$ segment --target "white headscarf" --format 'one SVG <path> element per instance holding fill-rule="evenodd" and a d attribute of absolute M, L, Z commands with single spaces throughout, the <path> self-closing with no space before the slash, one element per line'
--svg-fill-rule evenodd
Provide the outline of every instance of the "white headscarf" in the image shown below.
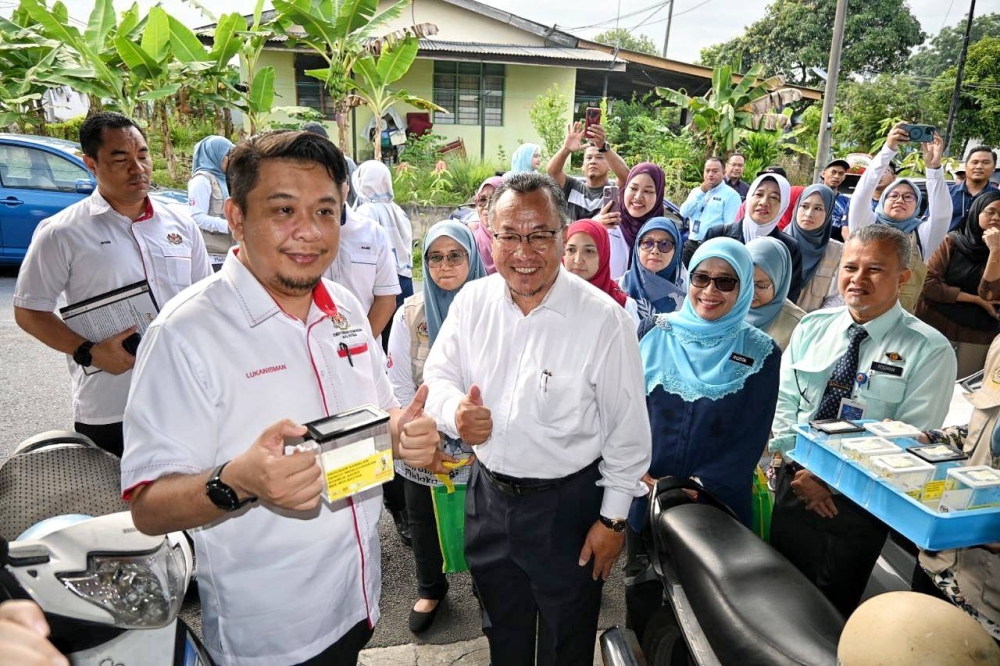
<path fill-rule="evenodd" d="M 744 215 L 742 222 L 743 242 L 748 243 L 755 238 L 768 236 L 777 226 L 790 204 L 790 184 L 783 176 L 776 174 L 764 174 L 757 177 L 750 186 L 747 193 Z M 771 179 L 778 184 L 780 195 L 780 203 L 778 212 L 771 223 L 760 225 L 751 218 L 751 206 L 750 199 L 761 184 L 766 179 Z"/>
<path fill-rule="evenodd" d="M 387 232 L 391 242 L 398 275 L 412 278 L 412 226 L 404 211 L 393 200 L 393 190 L 391 173 L 388 167 L 380 161 L 368 160 L 359 165 L 351 177 L 353 188 L 357 195 L 356 213 L 376 220 Z"/>

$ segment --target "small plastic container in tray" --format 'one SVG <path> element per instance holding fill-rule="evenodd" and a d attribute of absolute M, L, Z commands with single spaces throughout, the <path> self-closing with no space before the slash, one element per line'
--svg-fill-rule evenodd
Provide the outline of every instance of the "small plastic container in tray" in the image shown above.
<path fill-rule="evenodd" d="M 831 448 L 813 439 L 811 430 L 806 424 L 793 426 L 798 435 L 795 449 L 784 456 L 804 466 L 834 488 L 922 548 L 929 550 L 942 550 L 1000 542 L 1000 507 L 970 510 L 941 514 L 879 479 L 871 472 L 850 461 L 846 461 Z M 917 443 L 912 440 L 899 439 L 895 442 L 907 448 Z"/>

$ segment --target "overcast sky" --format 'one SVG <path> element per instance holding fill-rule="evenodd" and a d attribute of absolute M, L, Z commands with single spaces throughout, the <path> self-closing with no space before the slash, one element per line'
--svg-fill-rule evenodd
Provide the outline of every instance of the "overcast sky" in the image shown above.
<path fill-rule="evenodd" d="M 620 13 L 619 25 L 633 33 L 646 34 L 662 49 L 666 24 L 667 6 L 662 0 L 610 0 L 582 3 L 578 0 L 484 0 L 490 5 L 542 24 L 553 25 L 582 37 L 591 37 L 606 29 L 615 27 L 615 15 Z M 740 35 L 746 26 L 762 16 L 768 3 L 763 0 L 676 0 L 668 54 L 671 58 L 684 61 L 695 61 L 701 48 Z M 968 7 L 968 0 L 909 0 L 910 7 L 925 32 L 934 35 L 945 25 L 954 25 L 961 20 Z M 206 22 L 198 10 L 182 0 L 162 0 L 161 5 L 193 27 Z M 93 0 L 64 0 L 73 18 L 85 22 L 93 5 Z M 256 0 L 228 0 L 221 11 L 251 12 Z M 18 0 L 0 0 L 0 13 L 8 15 Z M 118 9 L 126 9 L 132 4 L 132 0 L 114 0 Z M 152 0 L 138 0 L 141 7 L 147 7 L 157 3 Z M 220 10 L 220 3 L 203 0 L 204 4 Z"/>

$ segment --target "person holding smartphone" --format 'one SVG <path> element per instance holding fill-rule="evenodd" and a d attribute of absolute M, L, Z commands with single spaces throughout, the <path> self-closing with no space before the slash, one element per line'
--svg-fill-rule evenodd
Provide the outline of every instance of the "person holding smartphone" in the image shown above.
<path fill-rule="evenodd" d="M 562 188 L 568 204 L 570 220 L 591 219 L 601 223 L 609 230 L 615 228 L 620 220 L 620 212 L 613 209 L 616 197 L 609 202 L 604 200 L 604 188 L 612 184 L 608 175 L 613 171 L 619 185 L 627 179 L 630 168 L 606 141 L 606 130 L 598 123 L 583 124 L 578 122 L 570 125 L 562 148 L 556 152 L 546 167 L 547 172 Z M 567 175 L 563 170 L 572 153 L 583 150 L 583 178 Z"/>

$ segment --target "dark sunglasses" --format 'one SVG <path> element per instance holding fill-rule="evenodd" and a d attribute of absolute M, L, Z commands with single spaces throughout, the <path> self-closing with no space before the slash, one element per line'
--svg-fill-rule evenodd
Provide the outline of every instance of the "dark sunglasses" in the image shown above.
<path fill-rule="evenodd" d="M 665 254 L 671 252 L 675 247 L 673 240 L 666 239 L 662 240 L 644 239 L 639 244 L 640 249 L 649 252 L 655 247 L 662 253 Z"/>
<path fill-rule="evenodd" d="M 722 292 L 730 292 L 734 290 L 739 283 L 739 278 L 725 276 L 719 277 L 711 277 L 705 273 L 690 273 L 690 280 L 692 285 L 701 288 L 707 287 L 710 283 L 714 283 L 716 288 Z"/>

